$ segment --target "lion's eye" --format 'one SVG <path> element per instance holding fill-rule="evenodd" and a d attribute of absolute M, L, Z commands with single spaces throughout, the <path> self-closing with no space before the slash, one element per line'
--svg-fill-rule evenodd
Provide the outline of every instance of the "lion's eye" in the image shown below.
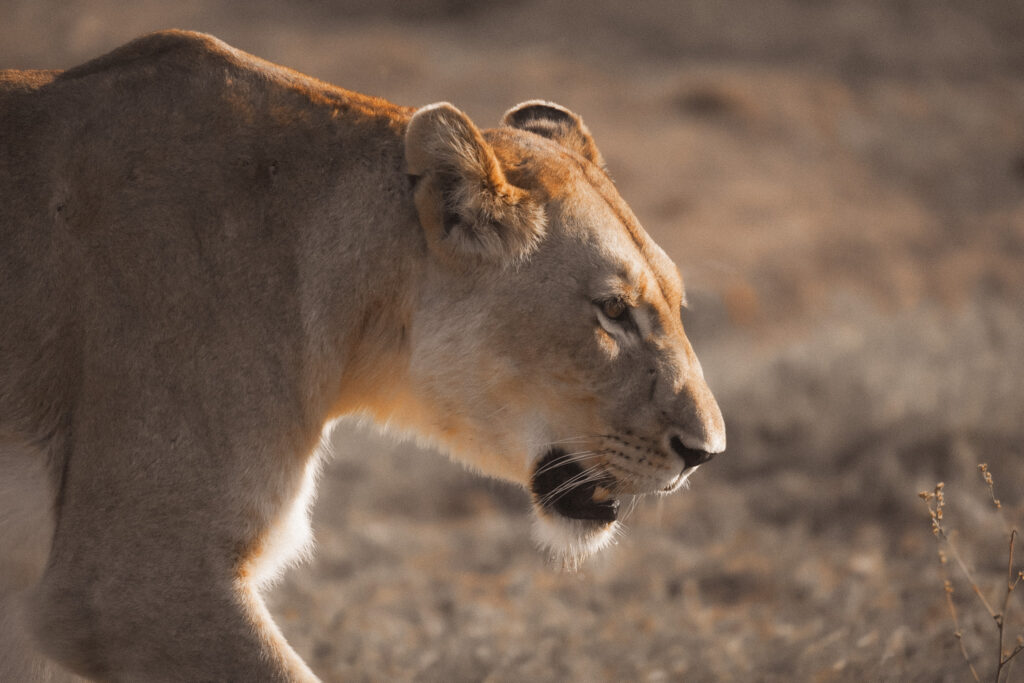
<path fill-rule="evenodd" d="M 620 299 L 609 299 L 601 303 L 601 310 L 604 315 L 611 320 L 620 321 L 625 317 L 628 311 L 628 307 L 624 301 Z"/>

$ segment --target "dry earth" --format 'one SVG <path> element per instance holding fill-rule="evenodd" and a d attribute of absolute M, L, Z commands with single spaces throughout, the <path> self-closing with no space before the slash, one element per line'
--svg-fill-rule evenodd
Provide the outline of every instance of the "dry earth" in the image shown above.
<path fill-rule="evenodd" d="M 698 473 L 691 491 L 639 505 L 620 544 L 575 576 L 554 571 L 531 546 L 525 493 L 471 476 L 438 456 L 346 425 L 336 433 L 337 454 L 325 472 L 315 518 L 319 552 L 271 593 L 272 606 L 296 647 L 327 680 L 519 681 L 969 680 L 949 622 L 926 511 L 916 492 L 945 480 L 948 522 L 986 594 L 996 596 L 1006 563 L 1004 523 L 1024 520 L 1024 10 L 1015 2 L 745 0 L 713 3 L 524 0 L 489 4 L 457 0 L 386 0 L 365 5 L 347 0 L 222 2 L 0 0 L 0 65 L 56 69 L 79 63 L 148 30 L 175 27 L 209 31 L 248 51 L 342 85 L 411 105 L 450 99 L 484 125 L 517 101 L 538 97 L 556 100 L 585 115 L 624 194 L 647 227 L 681 265 L 693 300 L 687 326 L 729 423 L 729 452 Z M 956 589 L 967 644 L 990 677 L 995 628 L 961 582 Z M 974 464 L 990 462 L 1004 509 L 993 514 Z M 1024 602 L 1018 594 L 1011 628 L 1024 633 Z M 1009 680 L 1024 680 L 1022 661 Z"/>

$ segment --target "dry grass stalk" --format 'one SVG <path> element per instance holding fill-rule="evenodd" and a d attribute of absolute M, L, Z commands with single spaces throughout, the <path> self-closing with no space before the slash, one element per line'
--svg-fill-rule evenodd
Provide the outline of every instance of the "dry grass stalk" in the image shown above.
<path fill-rule="evenodd" d="M 997 627 L 997 656 L 993 680 L 997 683 L 1004 681 L 1004 674 L 1008 678 L 1010 665 L 1013 659 L 1024 650 L 1024 636 L 1018 636 L 1013 650 L 1004 650 L 1006 634 L 1006 617 L 1014 591 L 1024 578 L 1024 570 L 1014 571 L 1014 554 L 1017 529 L 1013 527 L 1009 534 L 1006 587 L 999 611 L 996 611 L 980 589 L 972 573 L 960 555 L 950 533 L 943 524 L 945 500 L 944 495 L 944 483 L 939 482 L 933 491 L 923 491 L 919 495 L 929 510 L 933 532 L 938 544 L 937 548 L 947 605 L 955 628 L 954 633 L 962 655 L 970 670 L 975 681 L 980 683 L 981 679 L 965 644 L 958 614 L 953 597 L 954 587 L 947 568 L 947 557 L 951 556 Z M 993 478 L 986 464 L 980 464 L 978 468 L 988 489 L 994 508 L 1002 510 L 1001 502 L 995 495 Z"/>
<path fill-rule="evenodd" d="M 978 465 L 978 469 L 981 473 L 984 480 L 988 487 L 990 496 L 994 506 L 998 509 L 1001 509 L 1001 502 L 996 497 L 994 491 L 994 484 L 992 476 L 988 469 L 987 464 L 983 463 Z"/>

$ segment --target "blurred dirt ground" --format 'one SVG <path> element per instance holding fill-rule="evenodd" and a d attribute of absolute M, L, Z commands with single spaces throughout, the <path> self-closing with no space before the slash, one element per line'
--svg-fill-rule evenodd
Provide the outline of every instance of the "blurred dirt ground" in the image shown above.
<path fill-rule="evenodd" d="M 682 267 L 692 303 L 686 324 L 729 425 L 729 452 L 701 470 L 687 493 L 640 503 L 621 542 L 577 576 L 554 571 L 531 545 L 525 493 L 469 474 L 439 456 L 350 425 L 339 427 L 315 511 L 316 557 L 291 573 L 268 597 L 289 639 L 326 680 L 521 681 L 968 680 L 947 613 L 927 512 L 916 493 L 945 480 L 949 526 L 985 592 L 994 598 L 1006 569 L 1006 524 L 1024 520 L 1024 5 L 1015 2 L 742 0 L 722 3 L 434 0 L 230 2 L 0 0 L 0 66 L 63 69 L 148 31 L 173 27 L 209 31 L 238 47 L 340 85 L 412 106 L 449 99 L 486 127 L 518 101 L 539 97 L 557 101 L 583 114 L 634 212 Z M 966 642 L 981 670 L 990 676 L 995 642 L 992 622 L 961 582 L 955 588 Z M 974 465 L 989 462 L 1004 511 L 992 512 Z M 1024 634 L 1024 602 L 1019 595 L 1008 632 Z M 1022 661 L 1009 680 L 1024 680 Z"/>

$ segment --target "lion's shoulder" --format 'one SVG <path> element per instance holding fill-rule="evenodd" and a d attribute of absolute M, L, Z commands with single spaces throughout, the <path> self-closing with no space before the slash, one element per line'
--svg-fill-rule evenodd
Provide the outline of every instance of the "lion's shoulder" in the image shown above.
<path fill-rule="evenodd" d="M 181 84 L 184 80 L 201 87 L 204 82 L 216 84 L 215 74 L 231 70 L 237 72 L 265 70 L 265 65 L 245 65 L 244 54 L 210 35 L 194 32 L 171 30 L 146 35 L 85 63 L 67 70 L 0 70 L 0 99 L 6 116 L 0 125 L 25 127 L 27 119 L 62 121 L 67 122 L 79 119 L 90 106 L 115 94 L 124 96 L 124 104 L 137 105 L 148 89 L 161 89 L 171 95 L 181 95 Z"/>
<path fill-rule="evenodd" d="M 200 60 L 221 58 L 226 61 L 237 51 L 213 36 L 196 32 L 176 30 L 166 30 L 145 35 L 81 65 L 67 70 L 0 70 L 0 93 L 20 94 L 32 91 L 55 82 L 66 82 L 99 74 L 110 73 L 141 67 L 163 61 L 175 61 L 184 66 L 190 63 L 198 65 Z"/>
<path fill-rule="evenodd" d="M 262 99 L 259 94 L 286 93 L 291 106 L 332 109 L 343 112 L 353 110 L 361 114 L 402 121 L 412 114 L 409 108 L 395 105 L 383 99 L 350 91 L 235 48 L 213 36 L 198 32 L 178 30 L 166 30 L 145 35 L 93 60 L 63 72 L 53 72 L 54 86 L 74 84 L 94 77 L 105 83 L 114 80 L 142 82 L 145 87 L 175 91 L 178 97 L 197 96 L 241 105 L 240 92 L 256 101 Z M 218 97 L 231 89 L 235 89 L 231 97 Z M 237 85 L 248 84 L 239 91 Z"/>
<path fill-rule="evenodd" d="M 145 35 L 83 64 L 60 73 L 58 80 L 65 81 L 83 78 L 94 75 L 144 67 L 162 62 L 173 62 L 182 67 L 198 67 L 204 62 L 218 60 L 228 63 L 238 51 L 213 36 L 197 32 L 177 30 L 166 30 Z"/>

